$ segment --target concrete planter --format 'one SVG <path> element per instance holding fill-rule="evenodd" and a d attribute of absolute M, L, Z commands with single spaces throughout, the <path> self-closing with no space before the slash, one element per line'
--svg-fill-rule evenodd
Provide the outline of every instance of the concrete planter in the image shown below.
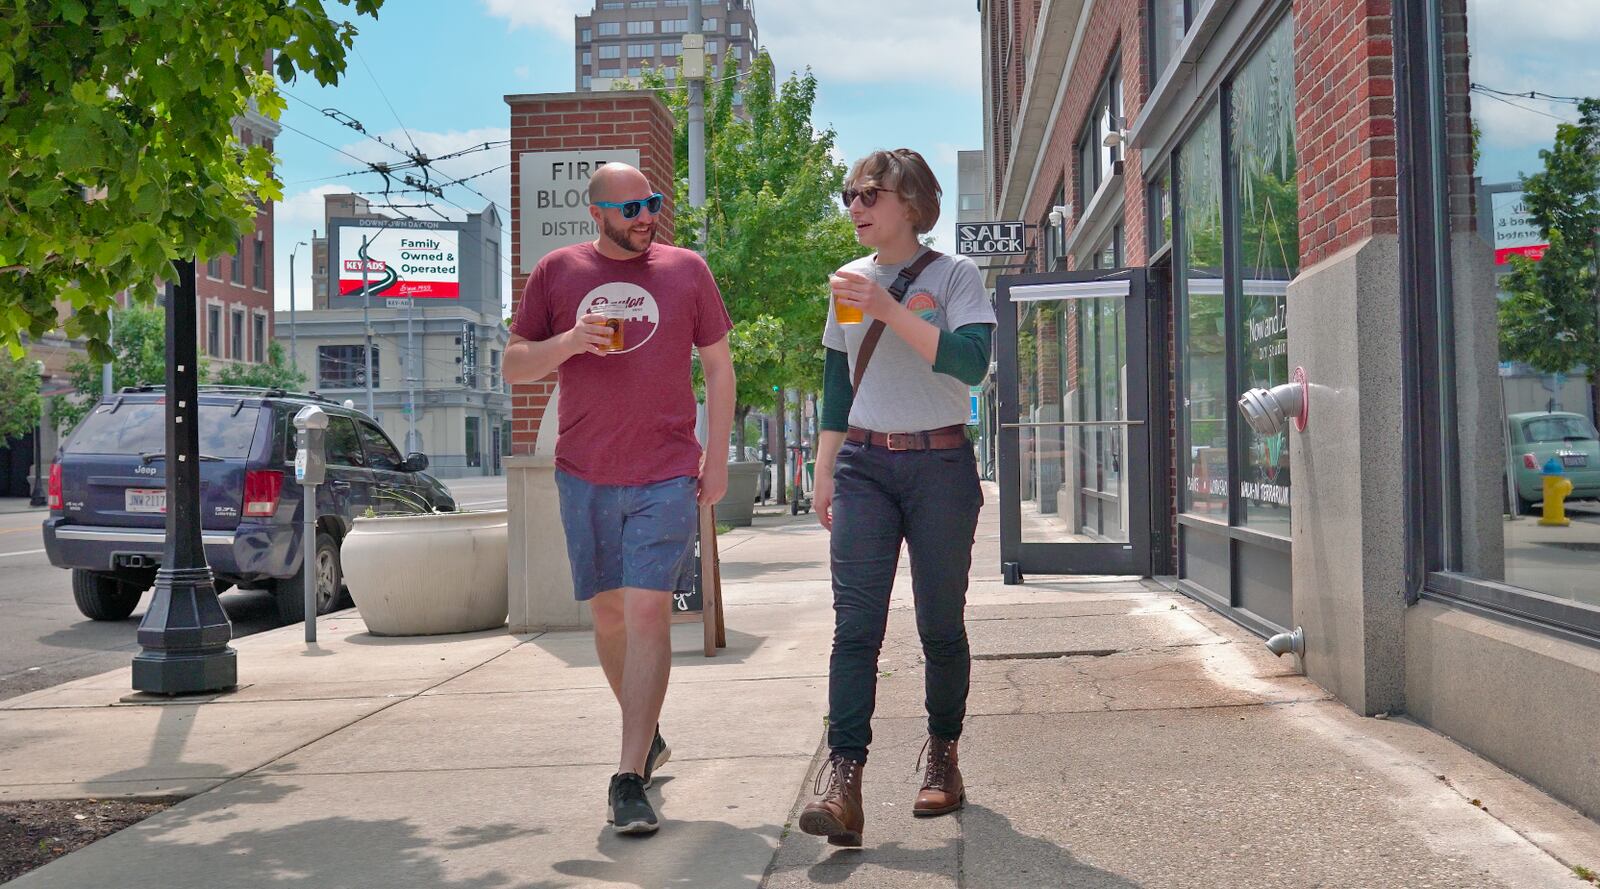
<path fill-rule="evenodd" d="M 509 631 L 517 634 L 593 628 L 589 606 L 575 600 L 564 528 L 561 521 L 553 455 L 514 455 L 506 459 L 510 516 L 507 573 L 510 592 Z"/>
<path fill-rule="evenodd" d="M 730 462 L 729 466 L 729 486 L 724 498 L 716 504 L 716 516 L 719 523 L 737 527 L 743 527 L 752 525 L 754 501 L 759 488 L 761 473 L 767 469 L 761 462 Z"/>
<path fill-rule="evenodd" d="M 507 510 L 356 519 L 340 550 L 345 582 L 361 616 L 374 635 L 393 636 L 462 633 L 498 628 L 506 623 L 508 610 L 507 563 Z"/>

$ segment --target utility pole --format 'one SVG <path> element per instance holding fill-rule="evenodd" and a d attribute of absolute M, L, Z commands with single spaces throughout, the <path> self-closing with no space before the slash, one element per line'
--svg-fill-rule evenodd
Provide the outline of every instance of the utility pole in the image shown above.
<path fill-rule="evenodd" d="M 688 121 L 687 126 L 689 178 L 689 202 L 692 209 L 699 210 L 704 206 L 706 199 L 705 147 L 705 81 L 709 60 L 705 55 L 701 0 L 689 0 L 688 29 L 684 42 L 684 75 L 688 81 Z M 705 253 L 705 226 L 702 221 L 700 232 L 701 254 Z M 691 54 L 698 57 L 698 64 L 691 58 Z"/>
<path fill-rule="evenodd" d="M 368 248 L 369 238 L 364 233 L 360 253 L 362 268 L 363 325 L 365 337 L 365 347 L 364 351 L 365 371 L 366 407 L 369 418 L 375 414 L 373 387 L 373 374 L 372 357 L 373 339 L 369 316 L 370 293 Z"/>
<path fill-rule="evenodd" d="M 407 397 L 406 404 L 407 432 L 406 437 L 406 450 L 408 454 L 421 449 L 416 447 L 415 392 L 415 355 L 413 333 L 413 317 L 416 300 L 413 296 L 407 300 L 406 360 L 405 364 Z"/>
<path fill-rule="evenodd" d="M 291 252 L 290 263 L 290 322 L 291 344 L 290 355 L 292 367 L 298 372 L 297 336 L 296 331 L 295 272 L 294 274 L 296 253 L 299 246 L 308 246 L 306 242 L 297 242 Z M 315 230 L 312 235 L 315 239 Z"/>

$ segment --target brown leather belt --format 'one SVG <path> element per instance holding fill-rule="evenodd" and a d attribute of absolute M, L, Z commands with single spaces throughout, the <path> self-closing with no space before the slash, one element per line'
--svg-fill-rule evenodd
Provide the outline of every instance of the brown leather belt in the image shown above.
<path fill-rule="evenodd" d="M 910 451 L 951 449 L 971 446 L 963 425 L 953 425 L 929 431 L 896 433 L 882 433 L 851 426 L 847 431 L 846 440 L 853 443 L 886 448 L 891 451 Z"/>

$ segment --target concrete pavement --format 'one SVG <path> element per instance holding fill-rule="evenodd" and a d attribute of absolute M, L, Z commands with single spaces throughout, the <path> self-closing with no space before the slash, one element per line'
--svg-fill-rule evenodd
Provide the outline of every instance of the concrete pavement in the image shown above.
<path fill-rule="evenodd" d="M 1575 885 L 1571 865 L 1600 869 L 1600 826 L 1441 737 L 1402 719 L 1358 719 L 1241 630 L 1191 601 L 1138 582 L 1104 579 L 1042 580 L 1011 588 L 999 583 L 995 516 L 988 510 L 981 528 L 968 621 L 976 662 L 962 759 L 970 805 L 960 816 L 915 821 L 908 810 L 919 781 L 914 766 L 923 737 L 921 660 L 907 588 L 898 593 L 883 654 L 873 757 L 866 770 L 866 848 L 840 851 L 790 829 L 820 760 L 831 622 L 825 536 L 812 518 L 764 517 L 721 538 L 730 648 L 712 660 L 699 655 L 699 625 L 676 627 L 674 677 L 662 727 L 675 752 L 653 792 L 665 825 L 646 840 L 610 836 L 603 823 L 604 784 L 614 765 L 618 717 L 585 633 L 375 639 L 352 612 L 322 620 L 320 646 L 309 652 L 293 626 L 238 641 L 241 689 L 208 703 L 126 701 L 126 670 L 0 703 L 0 799 L 120 794 L 199 795 L 13 883 L 21 889 L 118 885 L 278 887 L 853 886 L 1086 887 L 1420 886 L 1541 887 Z"/>

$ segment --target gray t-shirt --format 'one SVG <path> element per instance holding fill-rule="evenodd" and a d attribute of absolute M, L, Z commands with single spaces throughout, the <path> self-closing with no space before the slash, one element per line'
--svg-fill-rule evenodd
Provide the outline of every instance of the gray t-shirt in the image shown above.
<path fill-rule="evenodd" d="M 892 330 L 885 330 L 853 399 L 849 424 L 878 432 L 916 432 L 966 423 L 970 413 L 968 385 L 951 376 L 934 372 L 930 364 Z M 939 329 L 951 331 L 968 324 L 997 324 L 978 267 L 967 257 L 944 255 L 929 265 L 910 286 L 902 303 Z M 858 353 L 872 321 L 868 317 L 858 324 L 840 325 L 835 319 L 832 299 L 822 341 L 826 347 L 847 353 L 853 378 Z M 842 269 L 871 277 L 887 289 L 901 269 L 918 257 L 901 264 L 880 265 L 870 255 L 847 264 Z"/>

